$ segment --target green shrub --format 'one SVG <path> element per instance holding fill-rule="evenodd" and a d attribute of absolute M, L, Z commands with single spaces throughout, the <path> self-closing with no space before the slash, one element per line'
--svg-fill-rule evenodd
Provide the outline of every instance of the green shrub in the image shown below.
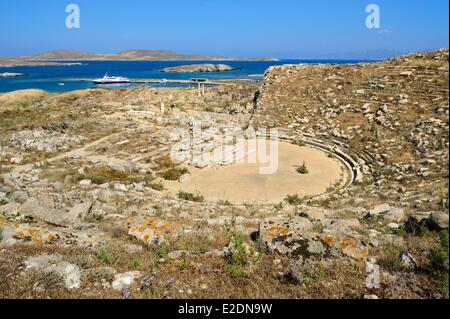
<path fill-rule="evenodd" d="M 180 191 L 178 194 L 178 198 L 189 201 L 196 202 L 202 202 L 204 201 L 204 197 L 200 195 L 196 195 L 191 193 Z"/>
<path fill-rule="evenodd" d="M 429 251 L 429 266 L 430 270 L 441 278 L 443 295 L 444 294 L 447 299 L 449 295 L 449 237 L 448 230 L 445 230 L 441 232 L 440 231 L 439 236 L 440 246 Z"/>
<path fill-rule="evenodd" d="M 303 164 L 296 169 L 297 173 L 304 175 L 309 173 L 309 171 L 307 167 L 306 168 L 306 164 L 304 161 Z"/>
<path fill-rule="evenodd" d="M 284 199 L 291 205 L 299 205 L 301 203 L 301 199 L 298 194 L 293 194 L 295 195 L 286 195 L 288 196 Z"/>
<path fill-rule="evenodd" d="M 306 146 L 306 144 L 303 140 L 299 139 L 297 139 L 292 142 L 294 145 L 301 146 L 301 147 Z"/>
<path fill-rule="evenodd" d="M 448 230 L 444 230 L 439 235 L 440 243 L 440 247 L 433 249 L 429 250 L 429 264 L 430 268 L 434 271 L 441 271 L 439 272 L 446 271 L 448 274 L 449 260 L 449 245 Z"/>
<path fill-rule="evenodd" d="M 163 179 L 173 181 L 177 181 L 181 176 L 186 174 L 189 172 L 188 169 L 184 168 L 171 168 L 167 170 L 158 174 L 158 176 L 162 177 Z"/>
<path fill-rule="evenodd" d="M 163 184 L 161 183 L 153 183 L 149 185 L 151 186 L 150 187 L 154 190 L 159 191 L 163 191 L 165 188 Z"/>
<path fill-rule="evenodd" d="M 283 203 L 281 202 L 279 203 L 274 205 L 274 207 L 273 207 L 275 211 L 281 211 L 279 210 L 283 209 Z"/>
<path fill-rule="evenodd" d="M 230 243 L 230 247 L 231 251 L 230 255 L 225 266 L 225 271 L 229 273 L 232 277 L 244 277 L 248 272 L 252 270 L 253 266 L 260 260 L 261 254 L 257 252 L 255 248 L 249 245 L 246 240 L 246 236 L 242 235 L 234 235 L 231 239 Z"/>
<path fill-rule="evenodd" d="M 107 247 L 102 247 L 99 252 L 97 256 L 98 259 L 103 263 L 108 264 L 112 264 L 114 259 L 112 251 Z"/>
<path fill-rule="evenodd" d="M 168 252 L 169 248 L 167 244 L 165 243 L 161 243 L 154 248 L 154 252 L 157 257 L 161 259 L 167 259 Z"/>

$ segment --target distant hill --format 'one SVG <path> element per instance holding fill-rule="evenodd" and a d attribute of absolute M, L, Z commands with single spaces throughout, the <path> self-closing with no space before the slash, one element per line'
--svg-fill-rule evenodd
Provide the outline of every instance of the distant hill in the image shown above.
<path fill-rule="evenodd" d="M 157 60 L 172 61 L 195 60 L 207 60 L 211 61 L 218 60 L 223 60 L 264 61 L 276 61 L 279 59 L 273 58 L 229 58 L 221 56 L 193 55 L 185 54 L 173 51 L 159 50 L 130 50 L 124 51 L 114 54 L 95 54 L 71 50 L 57 50 L 38 54 L 25 56 L 20 56 L 13 58 L 8 58 L 20 61 L 73 61 L 96 60 L 105 60 L 146 61 Z"/>
<path fill-rule="evenodd" d="M 25 56 L 21 56 L 12 58 L 16 60 L 39 61 L 56 61 L 61 60 L 59 61 L 68 60 L 89 60 L 93 59 L 97 56 L 94 54 L 71 50 L 57 50 L 55 51 L 51 51 L 34 55 Z"/>

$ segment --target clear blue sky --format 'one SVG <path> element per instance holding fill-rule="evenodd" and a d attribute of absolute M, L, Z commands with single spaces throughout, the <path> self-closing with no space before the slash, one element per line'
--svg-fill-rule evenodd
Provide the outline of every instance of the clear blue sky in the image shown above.
<path fill-rule="evenodd" d="M 111 53 L 129 49 L 164 49 L 190 53 L 244 57 L 257 56 L 302 57 L 343 52 L 375 50 L 379 49 L 408 52 L 448 47 L 448 16 L 449 0 L 233 0 L 68 0 L 0 0 L 0 56 L 29 54 L 58 49 L 70 49 L 98 53 Z M 69 31 L 65 26 L 65 6 L 70 3 L 79 4 L 81 11 L 81 29 Z M 370 30 L 365 27 L 366 6 L 371 3 L 377 3 L 381 9 L 381 30 Z"/>

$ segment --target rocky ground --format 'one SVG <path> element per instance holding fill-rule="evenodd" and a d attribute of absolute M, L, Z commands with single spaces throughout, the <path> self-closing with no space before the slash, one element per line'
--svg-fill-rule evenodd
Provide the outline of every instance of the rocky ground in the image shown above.
<path fill-rule="evenodd" d="M 195 89 L 156 89 L 141 87 L 122 90 L 97 89 L 61 94 L 38 92 L 17 92 L 0 95 L 0 298 L 412 298 L 448 298 L 448 50 L 396 58 L 382 63 L 351 65 L 288 65 L 268 69 L 263 83 L 248 81 L 206 89 L 200 96 Z M 175 195 L 166 192 L 165 181 L 189 179 L 189 171 L 169 156 L 173 144 L 180 141 L 178 130 L 189 127 L 198 120 L 205 127 L 280 127 L 285 139 L 302 147 L 316 147 L 347 164 L 348 170 L 343 182 L 319 197 L 305 197 L 287 193 L 284 202 L 267 205 L 254 202 L 235 204 L 226 201 L 208 202 L 200 195 L 181 192 Z M 212 163 L 190 163 L 202 168 Z M 204 140 L 199 147 L 210 147 Z"/>

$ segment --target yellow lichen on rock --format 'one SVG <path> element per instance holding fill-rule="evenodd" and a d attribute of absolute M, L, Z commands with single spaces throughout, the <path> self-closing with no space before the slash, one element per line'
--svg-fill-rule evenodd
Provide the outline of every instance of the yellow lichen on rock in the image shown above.
<path fill-rule="evenodd" d="M 54 242 L 58 239 L 58 235 L 55 233 L 48 230 L 30 226 L 26 224 L 10 224 L 6 221 L 3 220 L 1 224 L 3 229 L 2 236 L 2 243 L 7 243 L 7 245 L 13 244 L 19 241 L 33 243 L 39 245 L 50 244 Z"/>
<path fill-rule="evenodd" d="M 274 238 L 282 236 L 286 236 L 289 232 L 289 230 L 285 227 L 277 226 L 273 226 L 268 229 L 267 234 L 271 241 Z"/>
<path fill-rule="evenodd" d="M 178 226 L 172 223 L 162 220 L 157 217 L 147 217 L 147 218 L 135 220 L 129 220 L 125 223 L 129 230 L 128 234 L 140 240 L 149 246 L 161 243 L 166 235 L 171 235 L 176 233 L 178 229 Z"/>
<path fill-rule="evenodd" d="M 0 227 L 2 227 L 6 226 L 6 222 L 7 222 L 6 218 L 4 216 L 0 215 Z"/>
<path fill-rule="evenodd" d="M 339 249 L 343 254 L 355 259 L 362 259 L 367 258 L 369 252 L 367 248 L 363 246 L 363 245 L 359 240 L 354 237 L 350 236 L 338 236 L 326 235 L 322 237 L 323 242 L 329 246 Z"/>

